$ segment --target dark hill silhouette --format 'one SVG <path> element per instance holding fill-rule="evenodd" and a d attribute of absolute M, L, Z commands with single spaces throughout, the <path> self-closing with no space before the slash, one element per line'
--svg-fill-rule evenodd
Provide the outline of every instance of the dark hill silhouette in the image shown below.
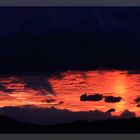
<path fill-rule="evenodd" d="M 44 126 L 31 124 L 20 122 L 17 121 L 3 116 L 0 116 L 0 133 L 140 133 L 140 118 L 122 119 L 107 120 L 101 121 L 90 122 L 86 121 L 77 121 L 69 123 L 53 125 L 48 125 Z"/>

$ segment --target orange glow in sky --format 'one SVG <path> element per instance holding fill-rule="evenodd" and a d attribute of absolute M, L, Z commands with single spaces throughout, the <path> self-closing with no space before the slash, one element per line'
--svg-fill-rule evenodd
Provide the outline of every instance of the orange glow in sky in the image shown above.
<path fill-rule="evenodd" d="M 111 108 L 117 109 L 113 114 L 118 115 L 125 110 L 134 111 L 140 117 L 140 108 L 136 107 L 137 103 L 133 100 L 140 96 L 140 74 L 133 75 L 129 75 L 127 71 L 88 71 L 84 72 L 78 71 L 68 71 L 66 72 L 60 73 L 60 75 L 55 74 L 50 77 L 44 76 L 8 76 L 0 78 L 0 107 L 9 106 L 17 106 L 30 105 L 34 105 L 38 107 L 48 108 L 53 107 L 60 109 L 67 109 L 73 111 L 83 111 L 96 110 L 106 111 Z M 99 93 L 105 96 L 119 96 L 123 98 L 122 102 L 112 103 L 108 103 L 103 100 L 99 101 L 88 101 L 84 102 L 80 101 L 80 96 L 85 93 L 90 94 Z"/>

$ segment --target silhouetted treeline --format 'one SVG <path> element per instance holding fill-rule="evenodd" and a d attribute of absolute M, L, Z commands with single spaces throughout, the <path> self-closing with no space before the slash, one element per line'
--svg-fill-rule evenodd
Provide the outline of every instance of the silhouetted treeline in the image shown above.
<path fill-rule="evenodd" d="M 6 117 L 1 116 L 0 119 L 0 133 L 140 133 L 140 119 L 138 118 L 124 119 L 120 119 L 108 120 L 91 122 L 85 121 L 77 121 L 69 123 L 53 125 L 37 125 L 25 123 L 19 122 Z"/>

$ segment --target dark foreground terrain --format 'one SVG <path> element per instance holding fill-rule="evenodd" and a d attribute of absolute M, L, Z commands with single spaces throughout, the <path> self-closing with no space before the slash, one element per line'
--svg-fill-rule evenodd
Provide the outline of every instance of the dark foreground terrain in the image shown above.
<path fill-rule="evenodd" d="M 60 124 L 54 125 L 42 126 L 30 124 L 19 122 L 9 118 L 2 116 L 0 116 L 0 133 L 140 133 L 140 118 L 125 119 L 109 120 L 92 122 L 82 121 L 78 121 L 70 123 Z"/>

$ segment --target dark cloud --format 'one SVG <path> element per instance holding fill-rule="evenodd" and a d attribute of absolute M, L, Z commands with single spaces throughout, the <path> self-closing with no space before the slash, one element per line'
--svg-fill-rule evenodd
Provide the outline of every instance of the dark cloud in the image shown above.
<path fill-rule="evenodd" d="M 46 94 L 45 90 L 53 94 L 55 94 L 52 87 L 51 83 L 49 81 L 47 76 L 23 76 L 18 78 L 22 81 L 21 82 L 25 83 L 25 87 L 28 88 L 30 88 L 36 90 L 40 90 L 40 95 L 47 95 L 47 92 Z"/>
<path fill-rule="evenodd" d="M 99 94 L 90 95 L 84 94 L 80 96 L 80 101 L 99 101 L 103 99 L 103 95 Z"/>
<path fill-rule="evenodd" d="M 139 104 L 137 105 L 136 106 L 136 107 L 140 107 L 140 104 Z"/>
<path fill-rule="evenodd" d="M 106 96 L 101 95 L 103 94 L 100 94 L 96 93 L 98 94 L 95 93 L 94 95 L 90 95 L 84 94 L 80 96 L 80 101 L 99 101 L 103 99 L 104 97 L 104 101 L 110 103 L 120 102 L 122 99 L 122 97 Z"/>
<path fill-rule="evenodd" d="M 63 101 L 59 101 L 59 103 L 57 100 L 53 99 L 46 99 L 42 100 L 42 103 L 46 103 L 50 105 L 51 105 L 55 106 L 60 105 L 65 103 Z"/>
<path fill-rule="evenodd" d="M 0 91 L 2 91 L 6 90 L 5 86 L 1 85 L 0 86 Z"/>
<path fill-rule="evenodd" d="M 135 113 L 128 110 L 126 110 L 123 112 L 122 113 L 120 116 L 120 118 L 129 118 L 127 119 L 132 118 L 136 117 L 136 114 Z"/>
<path fill-rule="evenodd" d="M 123 69 L 132 68 L 139 68 L 139 58 L 140 60 L 139 52 L 140 48 L 138 47 L 140 43 L 138 38 L 140 27 L 140 21 L 138 17 L 140 16 L 140 10 L 136 8 L 116 7 L 118 8 L 102 7 L 92 7 L 88 8 L 84 7 L 54 8 L 38 8 L 34 7 L 26 8 L 17 8 L 13 7 L 11 8 L 4 7 L 0 9 L 1 13 L 0 17 L 1 21 L 0 32 L 0 44 L 1 48 L 0 55 L 1 73 L 18 72 L 45 72 L 60 71 L 72 69 L 77 70 L 94 69 L 101 68 L 106 69 L 119 68 Z M 136 48 L 132 48 L 133 45 Z"/>
<path fill-rule="evenodd" d="M 140 102 L 140 97 L 139 97 L 135 99 L 135 102 Z"/>
<path fill-rule="evenodd" d="M 64 101 L 60 101 L 59 104 L 60 106 L 60 104 L 64 104 Z"/>
<path fill-rule="evenodd" d="M 56 101 L 55 99 L 46 99 L 41 102 L 43 102 L 52 103 Z"/>
<path fill-rule="evenodd" d="M 106 111 L 110 113 L 112 112 L 115 112 L 115 109 L 113 108 L 110 109 Z"/>
<path fill-rule="evenodd" d="M 16 91 L 13 89 L 5 89 L 2 91 L 9 93 L 14 92 L 12 91 Z"/>
<path fill-rule="evenodd" d="M 128 74 L 140 74 L 140 70 L 130 70 L 129 69 Z"/>
<path fill-rule="evenodd" d="M 122 99 L 122 97 L 118 97 L 110 96 L 105 96 L 104 98 L 106 99 L 103 101 L 110 103 L 120 102 Z"/>
<path fill-rule="evenodd" d="M 7 89 L 5 86 L 1 85 L 0 86 L 0 91 L 2 91 L 6 93 L 10 93 L 14 91 L 14 89 Z"/>

